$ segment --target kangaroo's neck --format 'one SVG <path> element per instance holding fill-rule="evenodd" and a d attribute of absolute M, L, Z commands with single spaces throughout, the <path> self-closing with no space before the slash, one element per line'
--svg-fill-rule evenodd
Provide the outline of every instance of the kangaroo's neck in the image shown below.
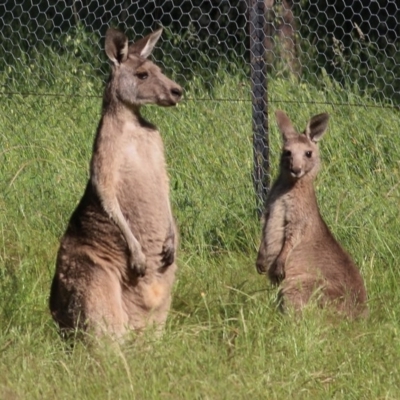
<path fill-rule="evenodd" d="M 130 137 L 139 137 L 146 136 L 151 132 L 154 134 L 159 135 L 156 127 L 141 116 L 139 108 L 126 107 L 122 103 L 113 107 L 106 108 L 102 110 L 102 116 L 98 125 L 93 145 L 93 158 L 104 149 L 104 143 L 113 143 L 114 146 Z"/>
<path fill-rule="evenodd" d="M 118 102 L 114 107 L 107 109 L 103 109 L 102 119 L 109 121 L 113 121 L 114 124 L 121 125 L 128 123 L 139 128 L 155 129 L 155 126 L 142 117 L 139 106 L 128 106 L 122 103 L 123 102 Z"/>
<path fill-rule="evenodd" d="M 313 208 L 317 209 L 317 202 L 316 195 L 314 187 L 314 179 L 300 179 L 295 182 L 292 188 L 292 191 L 294 195 L 295 201 L 314 206 Z"/>
<path fill-rule="evenodd" d="M 314 176 L 303 176 L 302 178 L 295 180 L 289 178 L 282 173 L 278 178 L 274 186 L 274 190 L 270 192 L 275 192 L 274 196 L 279 197 L 284 196 L 285 198 L 289 198 L 293 201 L 298 204 L 302 203 L 311 205 L 317 205 L 316 196 L 314 186 Z"/>

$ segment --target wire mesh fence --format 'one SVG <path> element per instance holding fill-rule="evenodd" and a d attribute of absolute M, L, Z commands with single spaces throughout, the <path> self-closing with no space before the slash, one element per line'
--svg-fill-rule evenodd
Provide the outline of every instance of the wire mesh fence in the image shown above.
<path fill-rule="evenodd" d="M 51 107 L 54 97 L 64 98 L 65 109 L 61 114 L 71 119 L 71 128 L 80 111 L 79 101 L 68 98 L 93 98 L 92 111 L 99 107 L 99 99 L 109 69 L 102 50 L 105 32 L 108 26 L 117 26 L 126 31 L 131 38 L 139 37 L 160 26 L 164 26 L 164 36 L 154 55 L 155 60 L 187 90 L 186 100 L 207 101 L 212 109 L 217 102 L 245 102 L 249 133 L 253 130 L 254 161 L 253 182 L 260 200 L 257 207 L 261 208 L 268 189 L 269 177 L 268 104 L 275 104 L 296 102 L 314 104 L 327 101 L 316 98 L 299 97 L 297 91 L 276 92 L 269 90 L 269 80 L 282 79 L 292 80 L 297 85 L 305 82 L 327 91 L 334 87 L 340 89 L 343 97 L 330 101 L 349 106 L 369 105 L 399 107 L 400 100 L 400 6 L 396 0 L 385 1 L 281 0 L 220 0 L 216 1 L 196 0 L 149 0 L 109 2 L 79 0 L 57 1 L 18 0 L 0 2 L 0 93 L 2 101 L 13 105 L 6 117 L 12 126 L 21 126 L 23 132 L 40 134 L 40 126 L 35 126 L 39 102 L 44 107 Z M 236 115 L 214 114 L 208 118 L 222 120 L 228 137 L 236 130 L 234 122 Z M 56 130 L 60 124 L 56 117 L 46 122 Z"/>

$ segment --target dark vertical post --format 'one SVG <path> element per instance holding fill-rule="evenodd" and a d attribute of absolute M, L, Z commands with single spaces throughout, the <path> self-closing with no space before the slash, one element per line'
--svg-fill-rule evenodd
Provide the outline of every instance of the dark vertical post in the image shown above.
<path fill-rule="evenodd" d="M 265 53 L 265 38 L 266 34 L 265 29 L 265 15 L 266 9 L 265 4 L 265 0 L 249 0 L 249 14 L 250 52 L 252 95 L 252 115 L 253 137 L 253 152 L 254 162 L 253 181 L 257 196 L 257 205 L 260 216 L 264 207 L 269 188 L 269 148 L 268 125 L 268 108 L 267 67 Z"/>

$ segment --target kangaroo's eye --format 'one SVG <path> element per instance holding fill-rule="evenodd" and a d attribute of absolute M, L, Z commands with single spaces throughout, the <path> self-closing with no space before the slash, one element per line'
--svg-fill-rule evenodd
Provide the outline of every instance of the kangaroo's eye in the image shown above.
<path fill-rule="evenodd" d="M 147 72 L 143 72 L 141 73 L 137 73 L 136 75 L 140 80 L 144 80 L 148 78 L 148 74 Z"/>
<path fill-rule="evenodd" d="M 311 158 L 312 154 L 312 151 L 307 151 L 305 154 L 307 158 Z"/>
<path fill-rule="evenodd" d="M 286 157 L 290 157 L 292 153 L 291 152 L 290 150 L 286 150 L 283 152 L 283 156 Z"/>

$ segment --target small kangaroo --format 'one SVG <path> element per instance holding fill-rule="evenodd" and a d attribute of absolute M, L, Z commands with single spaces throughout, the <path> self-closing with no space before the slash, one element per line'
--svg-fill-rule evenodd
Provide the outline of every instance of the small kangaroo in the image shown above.
<path fill-rule="evenodd" d="M 157 128 L 140 116 L 140 107 L 148 103 L 163 106 L 175 106 L 182 97 L 182 88 L 166 77 L 157 66 L 147 59 L 161 35 L 162 28 L 129 45 L 125 34 L 111 27 L 106 33 L 105 52 L 112 63 L 112 68 L 104 93 L 101 117 L 94 142 L 90 170 L 90 177 L 80 202 L 71 217 L 58 251 L 55 275 L 52 283 L 49 303 L 51 314 L 63 333 L 76 329 L 89 329 L 97 335 L 107 334 L 119 338 L 130 330 L 141 330 L 149 324 L 155 324 L 160 330 L 165 322 L 171 302 L 171 292 L 176 270 L 175 258 L 177 242 L 177 234 L 169 199 L 169 181 L 166 168 L 163 143 Z"/>
<path fill-rule="evenodd" d="M 338 311 L 351 317 L 366 314 L 366 292 L 363 280 L 357 268 L 351 258 L 335 239 L 320 214 L 313 184 L 320 167 L 318 142 L 327 130 L 329 115 L 325 113 L 311 117 L 303 134 L 298 134 L 285 112 L 277 110 L 276 115 L 277 123 L 283 138 L 283 145 L 279 175 L 272 187 L 267 200 L 261 242 L 256 263 L 256 267 L 259 273 L 268 275 L 272 284 L 281 284 L 279 296 L 282 307 L 287 305 L 298 312 L 309 301 L 314 292 L 318 291 L 320 306 L 332 302 Z"/>

